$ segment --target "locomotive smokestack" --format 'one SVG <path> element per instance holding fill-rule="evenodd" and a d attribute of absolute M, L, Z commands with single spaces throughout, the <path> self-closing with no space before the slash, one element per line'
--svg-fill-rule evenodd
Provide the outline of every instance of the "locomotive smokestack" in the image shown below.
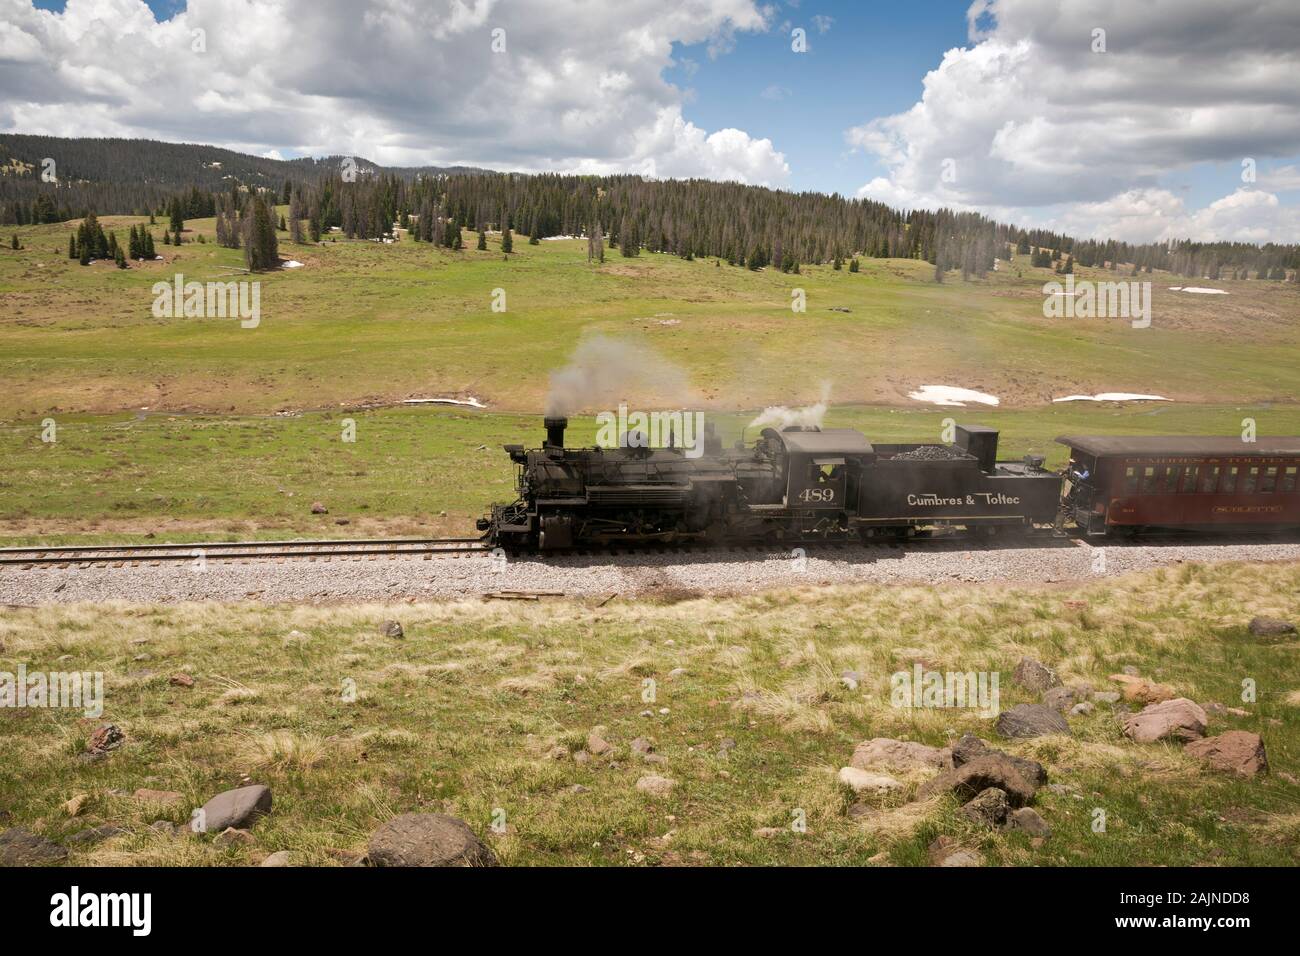
<path fill-rule="evenodd" d="M 561 417 L 545 417 L 544 422 L 547 435 L 545 443 L 546 447 L 563 448 L 564 444 L 564 435 L 567 425 L 567 418 Z"/>

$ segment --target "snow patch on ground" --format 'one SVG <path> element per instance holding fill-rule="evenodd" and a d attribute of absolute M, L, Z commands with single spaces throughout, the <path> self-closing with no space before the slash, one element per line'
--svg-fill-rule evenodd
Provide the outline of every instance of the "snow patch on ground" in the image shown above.
<path fill-rule="evenodd" d="M 1189 293 L 1206 294 L 1230 294 L 1225 290 L 1202 287 L 1169 287 L 1169 291 L 1181 291 Z"/>
<path fill-rule="evenodd" d="M 282 268 L 288 269 L 304 267 L 302 262 L 295 260 L 290 260 L 282 264 Z"/>
<path fill-rule="evenodd" d="M 476 398 L 472 396 L 466 399 L 444 398 L 413 398 L 404 400 L 404 404 L 416 405 L 425 404 L 440 404 L 453 405 L 477 408 L 487 408 L 486 404 L 481 402 Z"/>
<path fill-rule="evenodd" d="M 1000 403 L 999 397 L 964 388 L 941 385 L 923 385 L 920 389 L 908 393 L 908 397 L 914 400 L 944 406 L 964 407 L 967 402 L 972 402 L 995 406 Z"/>
<path fill-rule="evenodd" d="M 1078 401 L 1171 401 L 1164 397 L 1156 395 L 1116 392 L 1108 392 L 1095 395 L 1073 395 L 1053 399 L 1054 403 Z"/>

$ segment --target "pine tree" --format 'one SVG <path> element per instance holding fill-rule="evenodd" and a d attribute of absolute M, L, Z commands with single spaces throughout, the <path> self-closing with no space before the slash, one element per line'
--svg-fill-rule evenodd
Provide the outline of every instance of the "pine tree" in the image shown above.
<path fill-rule="evenodd" d="M 156 252 L 153 237 L 151 232 L 143 229 L 142 242 L 142 253 L 145 258 L 152 260 L 156 258 Z"/>
<path fill-rule="evenodd" d="M 119 246 L 116 250 L 114 258 L 118 269 L 127 269 L 128 265 L 125 254 Z"/>
<path fill-rule="evenodd" d="M 476 247 L 477 251 L 486 251 L 487 247 L 486 236 L 485 232 L 481 226 L 478 232 L 478 237 Z"/>
<path fill-rule="evenodd" d="M 16 233 L 12 235 L 11 246 L 12 250 L 17 250 L 21 249 L 21 247 L 18 235 Z"/>
<path fill-rule="evenodd" d="M 851 273 L 858 273 L 860 268 L 859 261 L 856 256 L 850 260 L 849 271 Z"/>
<path fill-rule="evenodd" d="M 285 218 L 282 213 L 279 218 L 277 230 L 282 231 L 287 231 L 287 226 Z"/>
<path fill-rule="evenodd" d="M 273 214 L 261 195 L 255 195 L 245 209 L 244 222 L 245 233 L 243 237 L 246 265 L 252 271 L 263 271 L 278 266 L 278 245 Z"/>
<path fill-rule="evenodd" d="M 69 235 L 68 256 L 69 259 L 76 259 L 78 256 L 76 237 L 74 232 Z"/>
<path fill-rule="evenodd" d="M 833 260 L 833 270 L 838 271 L 842 271 L 842 261 L 841 257 L 837 253 Z"/>
<path fill-rule="evenodd" d="M 510 254 L 513 250 L 513 243 L 511 230 L 508 225 L 503 227 L 501 247 L 503 254 Z"/>

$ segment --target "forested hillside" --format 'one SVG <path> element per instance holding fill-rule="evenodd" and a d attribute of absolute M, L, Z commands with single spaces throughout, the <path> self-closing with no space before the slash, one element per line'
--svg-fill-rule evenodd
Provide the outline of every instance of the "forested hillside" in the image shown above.
<path fill-rule="evenodd" d="M 801 263 L 834 263 L 856 269 L 855 257 L 913 258 L 934 264 L 936 280 L 959 268 L 964 276 L 987 274 L 996 258 L 1026 255 L 1066 273 L 1076 264 L 1149 272 L 1157 268 L 1193 277 L 1294 279 L 1300 263 L 1300 246 L 1178 242 L 1140 245 L 1076 237 L 995 222 L 977 213 L 895 209 L 877 202 L 701 180 L 652 180 L 630 175 L 602 176 L 496 173 L 462 167 L 384 168 L 360 157 L 281 160 L 256 157 L 208 146 L 114 139 L 68 139 L 0 134 L 0 225 L 65 221 L 87 214 L 168 214 L 172 221 L 219 216 L 219 239 L 237 247 L 255 194 L 286 206 L 293 241 L 315 241 L 333 226 L 351 237 L 378 238 L 391 234 L 396 223 L 418 241 L 459 247 L 462 230 L 511 230 L 506 245 L 560 235 L 588 235 L 590 256 L 604 257 L 606 245 L 625 257 L 648 251 L 724 260 L 733 265 L 797 271 Z M 55 181 L 42 176 L 46 157 L 55 159 Z"/>

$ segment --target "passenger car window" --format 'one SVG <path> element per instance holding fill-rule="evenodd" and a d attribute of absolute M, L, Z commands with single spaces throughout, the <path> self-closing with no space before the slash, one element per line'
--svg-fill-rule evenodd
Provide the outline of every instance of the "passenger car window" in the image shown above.
<path fill-rule="evenodd" d="M 1128 466 L 1125 471 L 1124 488 L 1125 493 L 1129 495 L 1135 494 L 1138 489 L 1138 469 L 1134 466 Z"/>
<path fill-rule="evenodd" d="M 1218 466 L 1202 465 L 1200 471 L 1200 492 L 1206 494 L 1211 494 L 1215 492 L 1218 485 L 1220 470 Z"/>
<path fill-rule="evenodd" d="M 1278 466 L 1266 466 L 1262 468 L 1259 491 L 1262 493 L 1270 493 L 1274 492 L 1276 485 L 1276 479 L 1278 470 Z"/>
<path fill-rule="evenodd" d="M 1143 473 L 1141 489 L 1142 494 L 1154 494 L 1156 490 L 1156 469 L 1152 466 L 1147 466 L 1143 468 Z"/>
<path fill-rule="evenodd" d="M 1297 476 L 1298 466 L 1286 466 L 1282 472 L 1280 492 L 1294 492 L 1297 487 Z"/>
<path fill-rule="evenodd" d="M 1251 466 L 1244 471 L 1241 482 L 1240 493 L 1244 495 L 1254 494 L 1258 484 L 1259 466 Z"/>
<path fill-rule="evenodd" d="M 1237 466 L 1229 466 L 1224 468 L 1220 486 L 1220 493 L 1230 494 L 1235 492 L 1236 481 L 1239 469 Z"/>
<path fill-rule="evenodd" d="M 1196 479 L 1197 473 L 1196 466 L 1184 466 L 1182 469 L 1182 475 L 1179 489 L 1181 493 L 1192 493 L 1196 491 L 1197 483 Z"/>

